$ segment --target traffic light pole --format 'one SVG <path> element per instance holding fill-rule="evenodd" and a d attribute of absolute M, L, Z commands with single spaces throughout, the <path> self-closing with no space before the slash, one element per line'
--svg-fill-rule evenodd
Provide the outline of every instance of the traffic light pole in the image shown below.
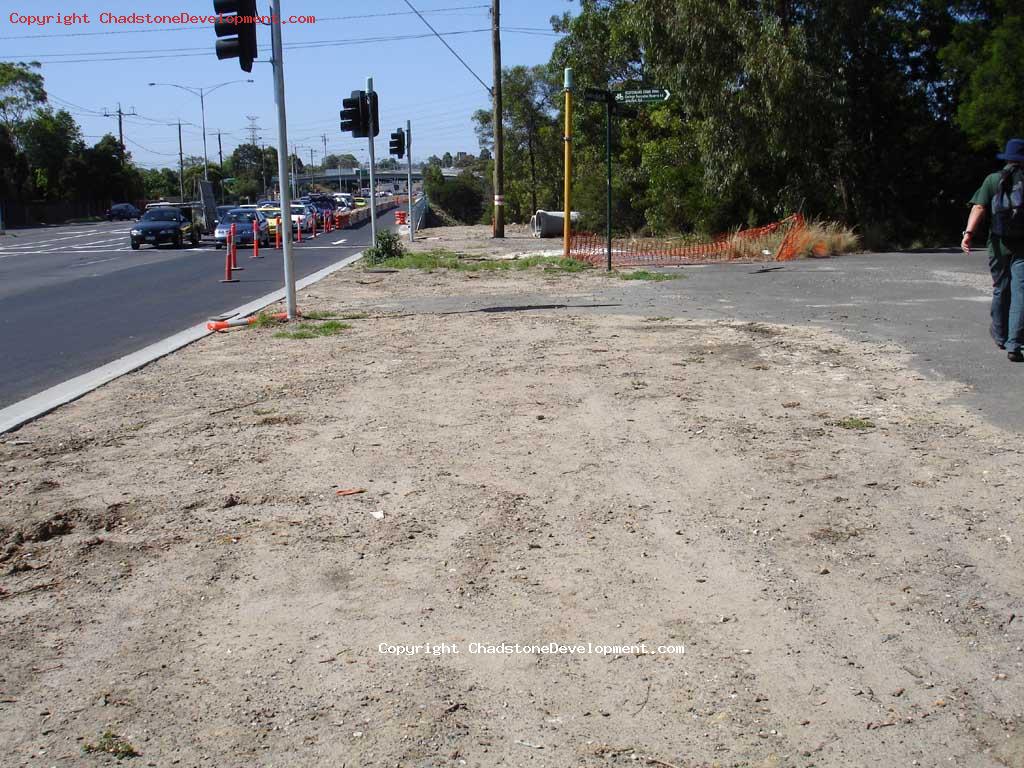
<path fill-rule="evenodd" d="M 368 138 L 369 146 L 370 203 L 371 219 L 371 229 L 372 247 L 376 247 L 377 239 L 376 193 L 375 174 L 375 163 L 374 130 L 372 114 L 370 120 L 371 124 Z M 368 99 L 372 101 L 373 87 L 373 78 L 368 76 L 367 81 L 366 91 L 368 95 Z"/>
<path fill-rule="evenodd" d="M 297 314 L 295 281 L 292 245 L 291 197 L 288 182 L 288 150 L 283 65 L 283 51 L 281 31 L 281 0 L 271 0 L 271 14 L 274 21 L 271 28 L 275 100 L 277 107 L 278 133 L 278 167 L 281 209 L 281 219 L 284 275 L 288 320 L 294 320 Z"/>
<path fill-rule="evenodd" d="M 407 170 L 407 190 L 409 218 L 409 239 L 412 243 L 415 239 L 415 225 L 413 213 L 412 163 L 411 154 L 411 147 L 412 143 L 411 136 L 411 121 L 407 121 L 406 136 Z"/>
<path fill-rule="evenodd" d="M 612 269 L 612 154 L 611 150 L 612 134 L 612 100 L 610 92 L 606 98 L 605 104 L 606 126 L 606 154 L 607 176 L 606 217 L 606 240 L 607 250 L 606 257 L 607 261 L 606 268 L 609 273 Z"/>

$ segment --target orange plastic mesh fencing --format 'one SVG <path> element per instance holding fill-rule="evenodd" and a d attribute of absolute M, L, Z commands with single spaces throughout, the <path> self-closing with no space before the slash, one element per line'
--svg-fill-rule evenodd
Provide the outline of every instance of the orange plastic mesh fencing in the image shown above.
<path fill-rule="evenodd" d="M 802 215 L 797 213 L 781 221 L 764 226 L 718 236 L 705 243 L 674 243 L 670 240 L 654 238 L 612 238 L 612 267 L 639 266 L 669 266 L 736 261 L 788 261 L 796 258 L 803 243 L 806 224 Z M 605 266 L 607 259 L 607 240 L 605 236 L 587 233 L 577 233 L 572 236 L 570 252 L 571 258 L 598 266 Z M 772 254 L 766 255 L 759 246 L 767 245 L 756 241 L 768 238 L 774 239 L 780 232 L 783 236 Z"/>

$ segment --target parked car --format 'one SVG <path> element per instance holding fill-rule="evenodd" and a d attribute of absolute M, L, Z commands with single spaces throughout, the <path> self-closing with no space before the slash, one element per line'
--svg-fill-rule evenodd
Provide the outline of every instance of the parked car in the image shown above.
<path fill-rule="evenodd" d="M 110 209 L 105 212 L 105 217 L 108 221 L 121 220 L 130 220 L 137 219 L 143 214 L 140 210 L 132 204 L 127 203 L 113 204 Z"/>
<path fill-rule="evenodd" d="M 262 247 L 269 246 L 271 233 L 270 224 L 263 212 L 255 209 L 238 207 L 232 209 L 221 218 L 215 230 L 215 248 L 225 247 L 232 224 L 235 226 L 236 245 L 252 245 L 256 239 Z"/>
<path fill-rule="evenodd" d="M 138 250 L 142 244 L 157 246 L 164 244 L 170 244 L 177 248 L 182 248 L 187 238 L 193 246 L 198 245 L 200 238 L 199 232 L 192 219 L 192 209 L 188 207 L 178 207 L 167 205 L 153 207 L 146 211 L 130 231 L 131 249 Z"/>

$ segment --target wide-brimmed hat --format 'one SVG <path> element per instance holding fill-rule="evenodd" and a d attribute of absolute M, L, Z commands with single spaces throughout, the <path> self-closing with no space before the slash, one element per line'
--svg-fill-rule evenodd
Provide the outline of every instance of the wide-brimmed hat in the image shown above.
<path fill-rule="evenodd" d="M 1024 139 L 1010 139 L 1007 144 L 1005 151 L 997 155 L 997 159 L 1011 162 L 1024 163 Z"/>

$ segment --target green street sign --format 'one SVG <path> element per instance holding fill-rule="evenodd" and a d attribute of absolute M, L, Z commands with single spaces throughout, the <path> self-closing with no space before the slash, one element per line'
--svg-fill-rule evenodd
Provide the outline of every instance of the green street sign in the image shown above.
<path fill-rule="evenodd" d="M 659 88 L 647 88 L 634 90 L 618 91 L 614 93 L 614 99 L 617 104 L 641 104 L 663 102 L 668 100 L 671 94 L 667 89 Z"/>

